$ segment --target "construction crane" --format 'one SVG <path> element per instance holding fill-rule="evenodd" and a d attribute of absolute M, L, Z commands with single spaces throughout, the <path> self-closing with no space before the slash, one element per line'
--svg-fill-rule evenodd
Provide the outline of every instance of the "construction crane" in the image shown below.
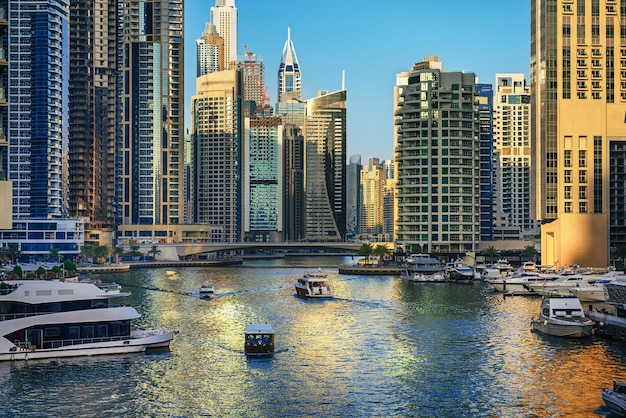
<path fill-rule="evenodd" d="M 249 51 L 246 45 L 244 45 L 244 49 L 245 49 L 248 60 L 247 65 L 249 65 L 252 71 L 253 76 L 256 84 L 259 89 L 261 96 L 261 100 L 260 109 L 265 109 L 265 103 L 269 102 L 269 98 L 267 94 L 268 87 L 263 87 L 262 83 L 258 74 L 257 75 L 256 61 L 253 60 L 253 53 Z"/>

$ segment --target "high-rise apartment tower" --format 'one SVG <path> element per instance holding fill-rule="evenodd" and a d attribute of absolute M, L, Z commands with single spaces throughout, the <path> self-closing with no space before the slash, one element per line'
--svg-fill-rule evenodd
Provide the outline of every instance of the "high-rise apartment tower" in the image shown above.
<path fill-rule="evenodd" d="M 626 241 L 624 206 L 624 154 L 626 135 L 626 8 L 623 3 L 610 0 L 531 0 L 531 38 L 530 75 L 532 115 L 532 132 L 531 136 L 534 214 L 541 222 L 541 264 L 571 265 L 576 264 L 593 267 L 606 267 L 609 262 L 610 248 Z"/>
<path fill-rule="evenodd" d="M 134 236 L 133 225 L 160 225 L 181 224 L 184 216 L 184 192 L 183 188 L 184 170 L 184 102 L 183 79 L 184 68 L 183 45 L 183 0 L 130 0 L 123 3 L 123 24 L 125 31 L 121 40 L 121 91 L 122 115 L 120 127 L 118 187 L 120 211 L 119 228 L 123 236 Z"/>
<path fill-rule="evenodd" d="M 397 190 L 396 242 L 406 251 L 419 249 L 435 253 L 464 254 L 468 251 L 476 251 L 480 238 L 479 173 L 479 120 L 475 96 L 476 86 L 474 73 L 443 71 L 441 62 L 435 57 L 427 57 L 424 61 L 416 64 L 411 71 L 398 74 L 394 97 L 396 109 L 395 151 Z"/>
<path fill-rule="evenodd" d="M 234 0 L 215 0 L 215 6 L 210 8 L 211 22 L 215 27 L 218 34 L 224 39 L 224 63 L 225 69 L 236 69 L 236 64 L 238 47 L 237 16 L 237 10 Z"/>

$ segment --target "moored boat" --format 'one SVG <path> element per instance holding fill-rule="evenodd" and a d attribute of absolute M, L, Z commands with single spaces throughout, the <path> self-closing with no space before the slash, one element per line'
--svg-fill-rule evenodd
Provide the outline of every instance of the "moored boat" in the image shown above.
<path fill-rule="evenodd" d="M 473 282 L 474 278 L 474 271 L 464 262 L 460 258 L 454 261 L 447 264 L 445 270 L 448 280 L 455 282 L 462 283 L 468 283 Z"/>
<path fill-rule="evenodd" d="M 545 334 L 560 337 L 569 337 L 578 338 L 590 336 L 593 334 L 595 323 L 590 319 L 586 317 L 579 300 L 574 297 L 551 297 L 549 298 L 542 298 L 540 309 L 539 319 L 531 319 L 531 326 L 533 331 L 537 331 Z"/>
<path fill-rule="evenodd" d="M 446 280 L 442 269 L 438 260 L 427 254 L 411 254 L 406 263 L 404 268 L 401 273 L 401 277 L 409 281 L 426 283 L 443 282 Z"/>
<path fill-rule="evenodd" d="M 33 280 L 18 280 L 0 283 L 0 360 L 23 360 L 142 352 L 147 349 L 168 347 L 176 332 L 157 330 L 131 330 L 131 322 L 141 317 L 135 308 L 114 303 L 117 299 L 131 294 L 122 291 L 118 284 L 97 285 L 93 282 Z"/>
<path fill-rule="evenodd" d="M 295 284 L 295 288 L 298 295 L 300 296 L 312 298 L 333 298 L 332 288 L 329 283 L 326 274 L 321 272 L 317 272 L 315 273 L 307 273 L 300 277 Z"/>
<path fill-rule="evenodd" d="M 618 382 L 614 380 L 612 389 L 606 389 L 606 388 L 602 390 L 601 397 L 610 413 L 622 417 L 626 417 L 626 382 Z"/>
<path fill-rule="evenodd" d="M 247 325 L 244 331 L 244 351 L 246 355 L 258 356 L 271 355 L 274 353 L 275 346 L 274 341 L 274 331 L 271 325 L 264 323 L 252 323 Z"/>

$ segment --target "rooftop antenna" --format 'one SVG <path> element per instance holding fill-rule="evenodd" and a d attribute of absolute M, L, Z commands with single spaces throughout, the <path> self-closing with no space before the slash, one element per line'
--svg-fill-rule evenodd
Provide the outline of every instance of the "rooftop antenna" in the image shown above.
<path fill-rule="evenodd" d="M 345 70 L 342 70 L 342 90 L 345 90 Z"/>

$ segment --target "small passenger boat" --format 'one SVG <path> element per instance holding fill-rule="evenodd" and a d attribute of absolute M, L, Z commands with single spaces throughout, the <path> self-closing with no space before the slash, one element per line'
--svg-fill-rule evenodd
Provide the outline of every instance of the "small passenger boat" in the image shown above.
<path fill-rule="evenodd" d="M 256 356 L 271 355 L 274 353 L 274 331 L 271 325 L 262 323 L 252 323 L 247 325 L 244 331 L 245 341 L 244 350 L 246 355 L 252 355 Z"/>
<path fill-rule="evenodd" d="M 200 295 L 210 295 L 214 294 L 214 287 L 211 285 L 202 285 L 199 291 Z"/>
<path fill-rule="evenodd" d="M 626 382 L 618 382 L 614 380 L 613 383 L 613 389 L 603 389 L 601 395 L 602 398 L 606 406 L 609 410 L 611 414 L 622 417 L 626 416 Z"/>
<path fill-rule="evenodd" d="M 327 275 L 321 272 L 317 272 L 315 273 L 308 273 L 299 278 L 295 284 L 296 293 L 300 296 L 314 298 L 332 298 L 333 296 L 332 289 L 328 282 Z"/>
<path fill-rule="evenodd" d="M 594 321 L 586 317 L 579 299 L 575 297 L 553 297 L 549 298 L 543 298 L 541 303 L 539 319 L 531 319 L 532 330 L 546 334 L 559 337 L 571 337 L 578 338 L 591 336 L 594 330 L 595 325 Z"/>

